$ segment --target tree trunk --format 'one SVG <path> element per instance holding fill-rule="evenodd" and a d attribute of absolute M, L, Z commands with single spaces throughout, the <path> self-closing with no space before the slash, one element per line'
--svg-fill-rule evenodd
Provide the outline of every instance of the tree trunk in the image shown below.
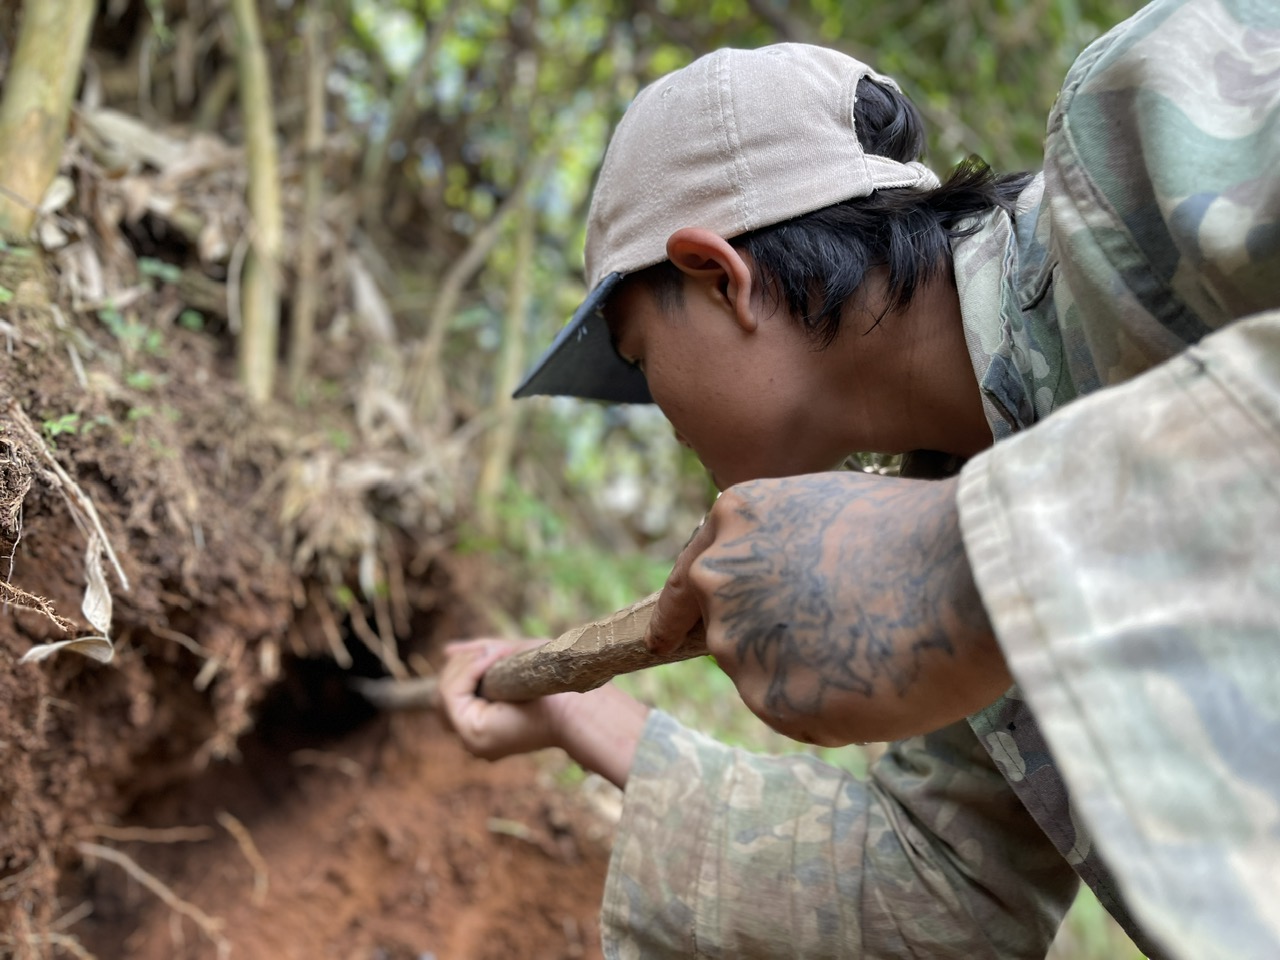
<path fill-rule="evenodd" d="M 240 105 L 244 124 L 249 171 L 248 202 L 253 222 L 250 251 L 245 262 L 242 290 L 242 325 L 238 347 L 240 378 L 251 400 L 260 404 L 270 398 L 274 386 L 279 322 L 279 256 L 282 238 L 282 223 L 275 127 L 267 62 L 254 0 L 231 0 L 230 9 L 236 26 Z"/>
<path fill-rule="evenodd" d="M 22 241 L 30 234 L 41 200 L 56 175 L 65 140 L 70 109 L 77 88 L 90 26 L 96 9 L 95 0 L 63 0 L 58 4 L 47 0 L 27 0 L 15 50 L 5 81 L 5 95 L 0 107 L 0 235 Z"/>
<path fill-rule="evenodd" d="M 303 29 L 307 69 L 305 131 L 304 137 L 303 208 L 298 247 L 294 308 L 290 324 L 289 389 L 295 400 L 301 399 L 312 357 L 317 297 L 317 277 L 319 209 L 322 201 L 325 94 L 325 78 L 327 71 L 327 54 L 322 23 L 325 13 L 320 2 L 313 2 L 305 17 Z"/>

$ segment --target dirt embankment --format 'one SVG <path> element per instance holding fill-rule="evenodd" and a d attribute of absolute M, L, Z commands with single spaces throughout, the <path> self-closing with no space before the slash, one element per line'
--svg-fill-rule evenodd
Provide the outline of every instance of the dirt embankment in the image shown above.
<path fill-rule="evenodd" d="M 332 403 L 307 410 L 252 410 L 238 394 L 216 315 L 204 329 L 188 329 L 158 302 L 173 291 L 141 281 L 132 308 L 76 305 L 65 278 L 32 252 L 7 248 L 0 255 L 0 286 L 11 294 L 0 317 L 0 578 L 6 585 L 0 639 L 0 957 L 573 957 L 598 955 L 595 921 L 607 852 L 607 823 L 548 782 L 533 760 L 487 766 L 466 758 L 432 716 L 377 716 L 347 688 L 348 676 L 431 669 L 438 640 L 474 630 L 449 560 L 448 470 L 440 452 L 391 437 L 375 416 L 360 423 L 341 379 Z M 18 662 L 36 645 L 99 634 L 105 622 L 114 651 L 108 664 L 65 649 L 36 664 Z"/>

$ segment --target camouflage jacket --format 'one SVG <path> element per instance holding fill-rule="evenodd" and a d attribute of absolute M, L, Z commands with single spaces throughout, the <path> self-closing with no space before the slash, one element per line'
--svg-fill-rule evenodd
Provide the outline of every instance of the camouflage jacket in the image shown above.
<path fill-rule="evenodd" d="M 601 914 L 607 957 L 1043 957 L 1081 875 L 1148 954 L 1193 957 L 1280 957 L 1280 546 L 1280 312 L 1280 257 L 1280 9 L 1271 3 L 1166 0 L 1152 5 L 1092 45 L 1074 65 L 1049 121 L 1044 169 L 1010 216 L 999 212 L 953 250 L 966 336 L 997 445 L 963 469 L 960 502 L 966 549 L 1019 688 L 965 723 L 891 746 L 865 783 L 804 757 L 764 758 L 729 749 L 654 713 L 633 764 Z"/>

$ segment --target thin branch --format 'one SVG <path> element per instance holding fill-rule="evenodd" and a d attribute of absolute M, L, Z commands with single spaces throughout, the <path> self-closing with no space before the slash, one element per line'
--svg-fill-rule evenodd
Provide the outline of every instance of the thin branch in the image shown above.
<path fill-rule="evenodd" d="M 379 636 L 370 626 L 364 614 L 361 604 L 354 602 L 347 607 L 347 614 L 353 630 L 365 645 L 379 660 L 390 674 L 397 679 L 406 679 L 408 674 L 395 647 L 394 638 L 389 642 L 384 638 Z"/>
<path fill-rule="evenodd" d="M 212 652 L 187 635 L 167 627 L 157 624 L 152 624 L 147 628 L 154 636 L 173 641 L 202 659 L 209 660 L 215 656 Z"/>
<path fill-rule="evenodd" d="M 76 937 L 56 932 L 30 933 L 20 937 L 9 935 L 0 935 L 0 945 L 11 946 L 16 949 L 24 944 L 28 946 L 43 945 L 58 947 L 80 960 L 96 960 L 96 957 L 84 948 Z M 19 951 L 15 956 L 30 956 Z"/>
<path fill-rule="evenodd" d="M 5 581 L 0 580 L 0 603 L 37 613 L 45 617 L 64 632 L 73 632 L 76 628 L 73 622 L 55 612 L 51 601 L 18 588 Z"/>
<path fill-rule="evenodd" d="M 422 420 L 430 419 L 438 410 L 443 398 L 441 359 L 450 323 L 463 290 L 481 268 L 500 237 L 507 218 L 524 203 L 525 194 L 533 184 L 542 180 L 556 153 L 553 148 L 546 148 L 536 161 L 525 167 L 518 181 L 487 223 L 473 235 L 467 250 L 449 267 L 435 301 L 426 335 L 419 345 L 405 384 L 408 400 Z"/>

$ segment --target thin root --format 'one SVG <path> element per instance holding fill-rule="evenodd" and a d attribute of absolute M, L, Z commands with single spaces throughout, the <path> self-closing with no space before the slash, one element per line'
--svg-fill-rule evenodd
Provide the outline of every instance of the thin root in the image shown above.
<path fill-rule="evenodd" d="M 113 568 L 122 589 L 127 592 L 130 588 L 129 582 L 111 545 L 94 503 L 62 466 L 49 450 L 41 435 L 17 401 L 11 400 L 8 407 L 9 414 L 26 435 L 29 443 L 41 456 L 60 484 L 59 489 L 68 504 L 77 523 L 91 528 L 98 537 L 102 548 Z"/>
<path fill-rule="evenodd" d="M 227 811 L 221 810 L 215 815 L 218 821 L 236 841 L 246 859 L 254 870 L 252 902 L 255 907 L 261 907 L 265 901 L 269 887 L 269 871 L 265 860 L 256 846 L 248 829 L 240 821 Z"/>
<path fill-rule="evenodd" d="M 313 766 L 336 770 L 353 779 L 360 779 L 364 774 L 364 770 L 358 762 L 348 757 L 329 752 L 311 749 L 299 749 L 290 755 L 291 762 L 298 766 Z"/>
<path fill-rule="evenodd" d="M 223 921 L 219 918 L 211 917 L 198 907 L 180 898 L 164 883 L 141 867 L 131 858 L 118 850 L 98 844 L 83 841 L 76 843 L 76 848 L 82 855 L 108 861 L 120 867 L 131 877 L 149 890 L 173 911 L 192 920 L 204 935 L 215 947 L 220 960 L 229 956 L 231 947 L 229 942 L 222 934 Z"/>
<path fill-rule="evenodd" d="M 74 622 L 57 614 L 50 600 L 27 592 L 0 579 L 0 602 L 33 612 L 44 616 L 64 632 L 72 632 L 75 628 Z"/>
<path fill-rule="evenodd" d="M 94 824 L 86 829 L 86 833 L 99 837 L 124 842 L 138 842 L 164 844 L 205 841 L 215 836 L 212 828 L 205 826 L 179 827 L 166 828 L 120 827 L 104 824 Z"/>
<path fill-rule="evenodd" d="M 42 934 L 30 933 L 18 938 L 8 935 L 0 935 L 0 956 L 9 955 L 18 956 L 17 947 L 24 945 L 29 947 L 44 945 L 56 947 L 81 960 L 98 960 L 95 956 L 84 948 L 76 937 L 64 934 L 51 932 Z"/>

